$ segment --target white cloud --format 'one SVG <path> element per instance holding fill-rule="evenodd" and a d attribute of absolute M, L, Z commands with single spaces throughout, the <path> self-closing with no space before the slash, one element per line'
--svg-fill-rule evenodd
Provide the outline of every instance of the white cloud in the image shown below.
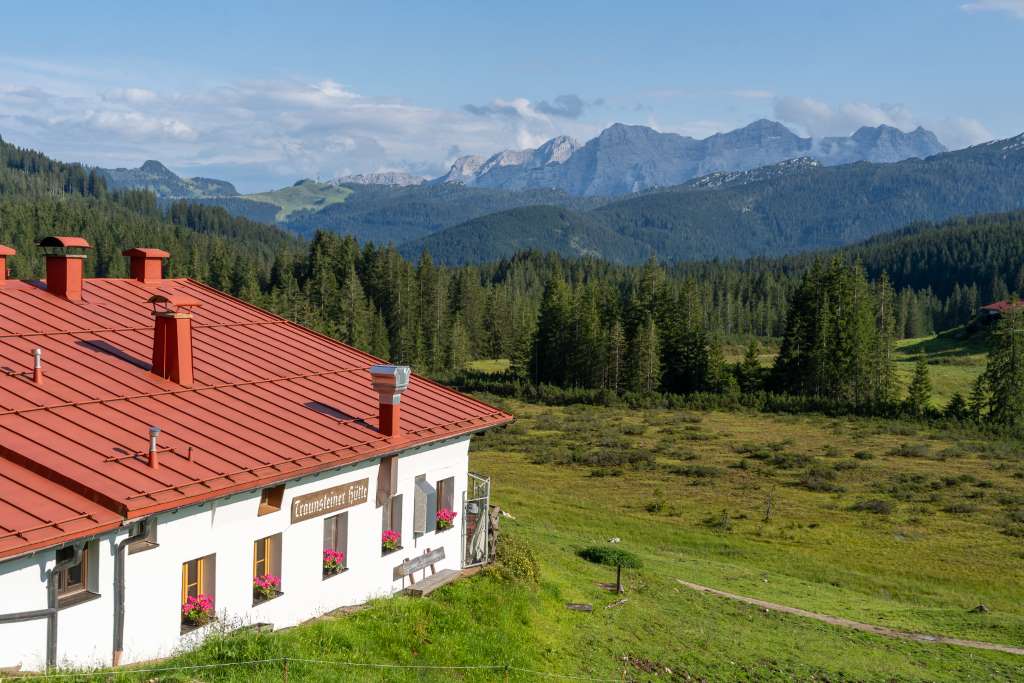
<path fill-rule="evenodd" d="M 745 99 L 772 99 L 775 95 L 772 91 L 761 89 L 738 89 L 738 90 L 729 91 L 732 96 Z"/>
<path fill-rule="evenodd" d="M 597 126 L 574 119 L 576 101 L 564 98 L 537 103 L 524 98 L 497 99 L 477 112 L 420 106 L 395 98 L 364 95 L 336 80 L 272 80 L 236 82 L 188 92 L 168 92 L 137 86 L 119 86 L 105 81 L 90 90 L 83 76 L 52 71 L 45 88 L 32 86 L 41 68 L 0 60 L 0 132 L 18 144 L 37 148 L 56 157 L 105 166 L 131 166 L 155 157 L 180 173 L 237 179 L 244 192 L 288 184 L 301 177 L 330 177 L 336 169 L 357 172 L 404 169 L 427 175 L 445 173 L 453 146 L 467 154 L 489 155 L 504 148 L 535 147 L 558 133 L 586 137 L 596 134 Z"/>
<path fill-rule="evenodd" d="M 950 117 L 939 119 L 930 119 L 917 116 L 905 106 L 900 104 L 886 104 L 876 105 L 860 102 L 845 103 L 835 106 L 810 98 L 790 97 L 780 97 L 774 101 L 774 114 L 776 118 L 798 129 L 802 133 L 813 137 L 838 136 L 848 135 L 863 126 L 875 127 L 885 125 L 896 127 L 906 132 L 921 126 L 933 132 L 949 149 L 957 149 L 993 139 L 993 135 L 978 119 L 963 117 Z"/>
<path fill-rule="evenodd" d="M 774 116 L 783 122 L 799 127 L 802 132 L 813 137 L 836 136 L 848 135 L 863 126 L 876 127 L 880 125 L 887 125 L 906 130 L 914 129 L 919 123 L 910 111 L 902 105 L 896 104 L 874 105 L 862 102 L 844 103 L 836 107 L 812 98 L 785 96 L 777 98 L 774 103 Z"/>
<path fill-rule="evenodd" d="M 963 4 L 960 6 L 962 10 L 969 13 L 990 12 L 1001 12 L 1008 13 L 1021 19 L 1024 19 L 1024 0 L 978 0 L 976 1 Z"/>
<path fill-rule="evenodd" d="M 973 118 L 956 117 L 954 118 L 946 118 L 933 123 L 930 127 L 942 141 L 951 149 L 958 149 L 992 140 L 994 136 L 981 122 Z"/>
<path fill-rule="evenodd" d="M 116 102 L 121 101 L 136 104 L 140 104 L 152 102 L 157 99 L 157 94 L 150 90 L 142 88 L 133 88 L 117 88 L 106 91 L 102 95 L 103 99 Z"/>

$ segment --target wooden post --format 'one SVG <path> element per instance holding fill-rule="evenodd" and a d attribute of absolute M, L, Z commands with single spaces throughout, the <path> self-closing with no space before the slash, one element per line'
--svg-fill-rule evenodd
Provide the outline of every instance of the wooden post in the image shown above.
<path fill-rule="evenodd" d="M 616 592 L 621 595 L 624 592 L 622 587 L 621 578 L 621 565 L 617 565 L 617 569 Z"/>
<path fill-rule="evenodd" d="M 283 683 L 289 683 L 289 664 L 288 659 L 286 656 L 283 660 Z"/>
<path fill-rule="evenodd" d="M 508 683 L 509 681 L 510 672 L 510 668 L 508 664 L 506 664 L 505 667 L 504 679 L 505 683 Z"/>

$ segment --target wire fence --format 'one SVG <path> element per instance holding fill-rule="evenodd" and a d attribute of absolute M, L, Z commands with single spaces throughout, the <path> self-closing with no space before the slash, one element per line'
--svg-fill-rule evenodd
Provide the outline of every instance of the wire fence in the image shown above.
<path fill-rule="evenodd" d="M 518 681 L 539 679 L 620 683 L 634 680 L 627 677 L 628 668 L 625 664 L 619 677 L 599 677 L 543 671 L 505 664 L 456 665 L 401 664 L 281 657 L 275 658 L 219 663 L 143 668 L 129 668 L 89 672 L 52 672 L 33 674 L 0 675 L 0 683 L 13 683 L 36 680 L 89 681 L 121 681 L 141 677 L 147 680 L 159 680 L 174 674 L 190 674 L 195 677 L 190 680 L 204 680 L 198 677 L 205 671 L 274 666 L 274 672 L 264 672 L 285 683 L 305 680 L 308 672 L 303 671 L 303 666 L 329 666 L 334 668 L 331 673 L 336 675 L 338 667 L 363 672 L 375 670 L 382 675 L 382 680 L 388 680 L 387 673 L 428 673 L 447 674 L 446 681 L 460 673 L 465 674 L 472 673 L 485 675 L 484 680 L 503 681 Z"/>

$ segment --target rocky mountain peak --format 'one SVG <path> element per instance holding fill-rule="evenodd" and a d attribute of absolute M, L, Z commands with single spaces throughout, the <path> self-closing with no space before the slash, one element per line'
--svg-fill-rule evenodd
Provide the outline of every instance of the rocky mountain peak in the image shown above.
<path fill-rule="evenodd" d="M 160 162 L 156 160 L 147 160 L 142 165 L 139 170 L 145 173 L 157 175 L 175 175 L 169 169 Z"/>

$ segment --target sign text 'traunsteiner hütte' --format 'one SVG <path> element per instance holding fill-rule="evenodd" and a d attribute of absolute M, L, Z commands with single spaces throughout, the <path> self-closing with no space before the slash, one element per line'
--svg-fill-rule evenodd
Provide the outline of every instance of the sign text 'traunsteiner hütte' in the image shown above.
<path fill-rule="evenodd" d="M 295 497 L 291 504 L 291 522 L 295 523 L 364 503 L 368 500 L 368 479 L 363 479 L 358 481 Z"/>

